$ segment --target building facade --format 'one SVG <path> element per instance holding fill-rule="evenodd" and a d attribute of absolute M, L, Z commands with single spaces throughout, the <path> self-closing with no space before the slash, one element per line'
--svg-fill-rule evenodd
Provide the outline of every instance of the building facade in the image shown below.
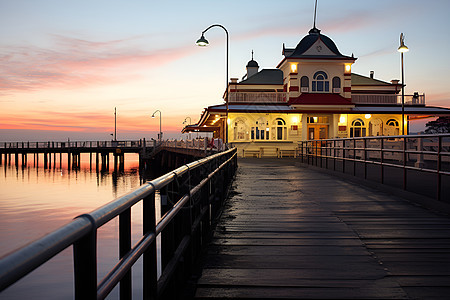
<path fill-rule="evenodd" d="M 319 29 L 313 27 L 295 48 L 283 48 L 282 53 L 284 57 L 275 69 L 259 69 L 258 63 L 252 58 L 247 65 L 247 73 L 241 81 L 236 78 L 231 78 L 224 96 L 225 104 L 211 106 L 205 109 L 198 123 L 184 128 L 183 132 L 197 131 L 213 132 L 214 138 L 221 139 L 238 148 L 240 155 L 258 150 L 266 156 L 275 156 L 279 150 L 292 150 L 297 148 L 299 141 L 306 140 L 371 136 L 390 136 L 408 132 L 408 120 L 450 114 L 450 109 L 425 106 L 425 95 L 416 93 L 404 97 L 404 111 L 405 121 L 402 125 L 402 108 L 401 85 L 397 79 L 387 82 L 375 79 L 373 71 L 368 77 L 352 73 L 352 66 L 357 58 L 341 54 L 333 41 L 321 33 Z"/>

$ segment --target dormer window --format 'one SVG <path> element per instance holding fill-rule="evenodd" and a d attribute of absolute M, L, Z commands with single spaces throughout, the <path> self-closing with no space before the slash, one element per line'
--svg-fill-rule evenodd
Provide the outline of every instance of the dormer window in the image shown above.
<path fill-rule="evenodd" d="M 329 82 L 327 74 L 323 71 L 319 71 L 314 74 L 312 82 L 312 91 L 315 92 L 329 92 Z"/>

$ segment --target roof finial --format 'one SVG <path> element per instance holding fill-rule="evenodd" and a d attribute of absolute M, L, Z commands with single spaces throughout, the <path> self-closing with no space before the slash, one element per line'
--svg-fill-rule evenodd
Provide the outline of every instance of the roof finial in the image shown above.
<path fill-rule="evenodd" d="M 316 28 L 316 19 L 317 5 L 317 0 L 315 0 L 315 6 L 314 15 L 314 19 L 313 28 Z"/>
<path fill-rule="evenodd" d="M 253 56 L 254 52 L 252 49 L 252 59 L 253 61 Z"/>

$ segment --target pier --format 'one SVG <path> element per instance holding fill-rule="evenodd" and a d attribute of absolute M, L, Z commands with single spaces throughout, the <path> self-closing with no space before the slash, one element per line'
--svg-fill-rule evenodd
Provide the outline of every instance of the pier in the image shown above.
<path fill-rule="evenodd" d="M 291 158 L 238 158 L 237 148 L 219 152 L 207 148 L 205 142 L 189 145 L 180 141 L 164 142 L 159 148 L 177 155 L 196 154 L 197 160 L 183 165 L 94 211 L 77 217 L 66 226 L 0 259 L 0 290 L 5 289 L 67 247 L 73 247 L 75 299 L 104 299 L 116 285 L 120 285 L 120 299 L 131 299 L 131 269 L 138 258 L 143 256 L 143 299 L 438 299 L 445 298 L 450 292 L 450 195 L 449 191 L 450 167 L 450 134 L 415 136 L 375 137 L 301 142 Z M 119 261 L 104 278 L 96 278 L 96 233 L 99 227 L 119 217 Z M 144 220 L 141 239 L 132 246 L 130 239 L 130 209 L 138 202 L 143 202 Z M 162 219 L 155 224 L 155 194 L 160 194 Z M 161 238 L 161 253 L 155 252 L 158 234 Z M 161 261 L 162 273 L 157 274 L 156 260 Z M 162 164 L 167 160 L 178 161 L 167 157 L 158 161 Z"/>
<path fill-rule="evenodd" d="M 248 158 L 239 160 L 239 167 L 232 191 L 203 263 L 203 270 L 197 284 L 195 299 L 443 299 L 450 294 L 450 219 L 448 215 L 428 210 L 403 198 L 306 167 L 296 159 L 262 159 Z"/>

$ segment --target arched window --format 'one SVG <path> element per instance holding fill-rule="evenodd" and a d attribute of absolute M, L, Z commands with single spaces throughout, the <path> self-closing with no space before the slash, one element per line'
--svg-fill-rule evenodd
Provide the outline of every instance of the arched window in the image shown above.
<path fill-rule="evenodd" d="M 301 92 L 309 92 L 309 78 L 306 76 L 302 76 L 300 81 L 301 87 Z"/>
<path fill-rule="evenodd" d="M 393 119 L 390 119 L 386 121 L 386 125 L 387 125 L 384 129 L 384 135 L 390 136 L 395 135 L 399 135 L 399 123 L 397 120 Z"/>
<path fill-rule="evenodd" d="M 329 92 L 329 83 L 327 74 L 323 71 L 319 71 L 314 74 L 312 82 L 312 91 L 315 92 Z"/>
<path fill-rule="evenodd" d="M 366 130 L 364 122 L 362 119 L 356 119 L 352 122 L 350 130 L 350 137 L 362 137 L 366 136 Z"/>
<path fill-rule="evenodd" d="M 332 79 L 332 83 L 333 93 L 340 93 L 341 83 L 341 79 L 339 77 L 335 77 Z"/>
<path fill-rule="evenodd" d="M 234 140 L 248 140 L 248 128 L 245 122 L 245 119 L 239 119 L 235 121 L 234 126 Z"/>
<path fill-rule="evenodd" d="M 286 122 L 281 118 L 276 118 L 273 124 L 274 126 L 272 129 L 272 139 L 279 140 L 286 140 L 287 138 L 287 131 Z"/>

